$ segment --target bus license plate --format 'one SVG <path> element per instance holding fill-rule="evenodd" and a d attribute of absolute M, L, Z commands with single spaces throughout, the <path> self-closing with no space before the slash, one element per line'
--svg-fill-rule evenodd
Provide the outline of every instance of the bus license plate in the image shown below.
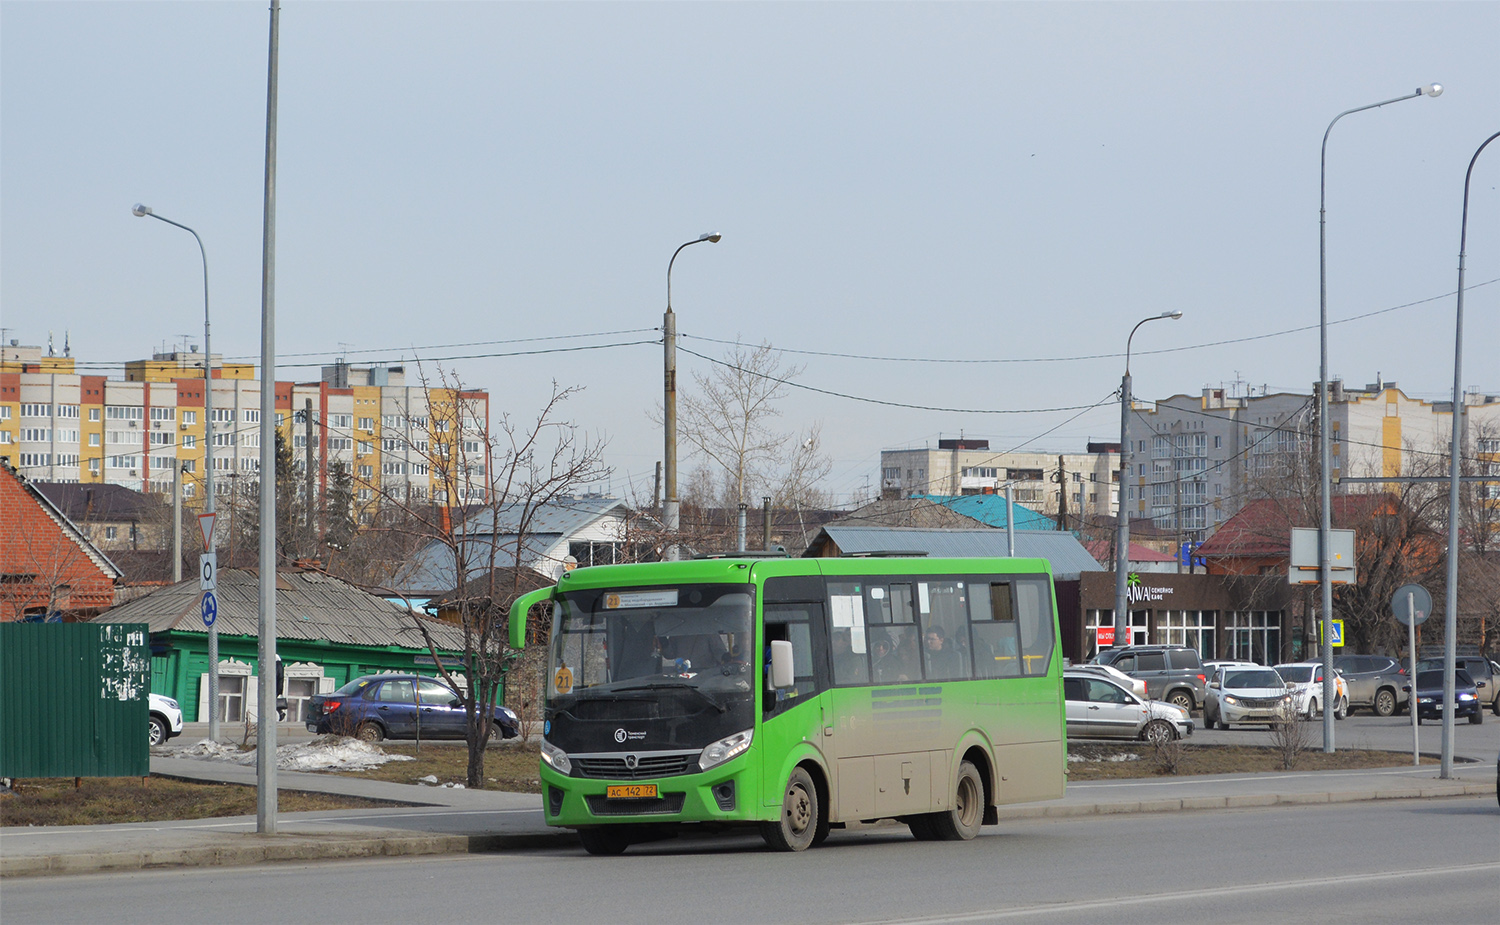
<path fill-rule="evenodd" d="M 658 796 L 657 784 L 647 785 L 623 785 L 607 786 L 606 791 L 606 799 L 631 799 L 654 798 Z"/>

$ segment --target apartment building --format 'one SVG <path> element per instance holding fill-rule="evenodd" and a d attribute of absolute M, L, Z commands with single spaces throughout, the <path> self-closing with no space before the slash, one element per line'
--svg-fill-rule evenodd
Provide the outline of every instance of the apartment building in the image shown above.
<path fill-rule="evenodd" d="M 986 439 L 939 439 L 937 448 L 886 449 L 881 452 L 881 498 L 891 500 L 926 495 L 968 495 L 1004 492 L 1005 484 L 1012 484 L 1013 501 L 1057 519 L 1063 502 L 1058 479 L 1066 486 L 1066 510 L 1071 519 L 1081 516 L 1091 523 L 1114 516 L 1116 507 L 1114 487 L 1118 474 L 1118 443 L 1088 443 L 1086 453 L 992 452 Z"/>
<path fill-rule="evenodd" d="M 190 350 L 158 352 L 150 359 L 126 363 L 123 379 L 77 373 L 73 356 L 43 355 L 42 348 L 12 342 L 0 347 L 0 456 L 35 481 L 116 484 L 139 491 L 170 495 L 175 467 L 183 470 L 183 497 L 197 507 L 206 483 L 205 460 L 212 456 L 216 494 L 228 496 L 247 490 L 259 477 L 261 413 L 260 386 L 252 364 L 231 363 Z M 462 503 L 483 502 L 487 466 L 488 393 L 407 384 L 402 366 L 334 364 L 323 368 L 319 382 L 275 384 L 276 425 L 290 444 L 297 467 L 304 472 L 310 457 L 321 494 L 334 464 L 344 464 L 353 478 L 356 508 L 366 520 L 382 495 L 404 500 Z M 212 368 L 211 401 L 205 401 L 204 362 Z M 213 418 L 213 450 L 206 452 L 208 414 Z"/>
<path fill-rule="evenodd" d="M 1133 519 L 1151 519 L 1157 527 L 1201 539 L 1254 498 L 1283 488 L 1294 459 L 1315 460 L 1318 453 L 1317 402 L 1315 392 L 1232 395 L 1222 388 L 1204 388 L 1199 396 L 1180 394 L 1154 402 L 1137 402 L 1128 421 L 1126 503 Z M 1335 379 L 1330 387 L 1330 453 L 1333 478 L 1394 477 L 1437 461 L 1446 454 L 1451 440 L 1452 402 L 1429 402 L 1407 396 L 1394 382 L 1378 381 L 1356 390 Z M 1465 394 L 1465 425 L 1470 436 L 1465 454 L 1477 456 L 1481 466 L 1500 476 L 1500 395 Z M 1500 492 L 1487 487 L 1481 493 L 1500 501 Z"/>

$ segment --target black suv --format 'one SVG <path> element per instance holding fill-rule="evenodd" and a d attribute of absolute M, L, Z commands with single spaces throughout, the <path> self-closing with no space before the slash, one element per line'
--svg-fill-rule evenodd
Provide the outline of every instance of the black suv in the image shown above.
<path fill-rule="evenodd" d="M 1381 655 L 1342 655 L 1334 658 L 1333 665 L 1347 682 L 1349 707 L 1368 707 L 1379 716 L 1386 717 L 1393 715 L 1409 698 L 1404 688 L 1409 685 L 1404 666 L 1395 658 Z"/>
<path fill-rule="evenodd" d="M 1113 667 L 1127 675 L 1146 681 L 1148 698 L 1168 702 L 1190 711 L 1201 708 L 1206 692 L 1206 673 L 1197 650 L 1184 646 L 1145 645 L 1105 649 L 1096 656 L 1095 662 Z"/>

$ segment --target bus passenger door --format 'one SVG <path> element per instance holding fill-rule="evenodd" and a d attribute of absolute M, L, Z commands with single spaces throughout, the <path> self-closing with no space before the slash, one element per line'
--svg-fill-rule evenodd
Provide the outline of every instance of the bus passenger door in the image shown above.
<path fill-rule="evenodd" d="M 829 781 L 830 789 L 837 793 L 837 770 L 826 748 L 826 707 L 822 697 L 827 687 L 826 648 L 822 603 L 769 603 L 764 604 L 764 628 L 767 653 L 772 640 L 784 640 L 793 643 L 794 687 L 777 691 L 763 689 L 762 746 L 764 779 L 772 783 L 764 790 L 769 800 L 774 793 L 776 802 L 780 801 L 779 787 L 784 783 L 784 760 L 787 752 L 804 741 L 812 743 L 824 753 L 834 779 Z"/>

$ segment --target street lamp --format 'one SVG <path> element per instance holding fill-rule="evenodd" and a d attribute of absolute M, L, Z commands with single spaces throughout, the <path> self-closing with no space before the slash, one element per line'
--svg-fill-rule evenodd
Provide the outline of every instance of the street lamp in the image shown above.
<path fill-rule="evenodd" d="M 1115 645 L 1128 644 L 1129 620 L 1127 585 L 1129 533 L 1129 514 L 1126 503 L 1128 468 L 1128 425 L 1132 399 L 1132 383 L 1129 365 L 1131 342 L 1137 329 L 1148 322 L 1166 319 L 1179 320 L 1183 313 L 1179 310 L 1172 310 L 1142 319 L 1132 329 L 1127 339 L 1125 370 L 1122 380 L 1121 395 L 1120 465 L 1117 492 L 1117 521 L 1115 601 L 1114 613 Z"/>
<path fill-rule="evenodd" d="M 1483 142 L 1472 157 L 1465 178 L 1458 273 L 1451 447 L 1450 453 L 1449 510 L 1445 607 L 1444 700 L 1442 723 L 1441 778 L 1451 778 L 1454 715 L 1453 711 L 1455 680 L 1457 593 L 1459 544 L 1458 525 L 1461 433 L 1464 408 L 1461 387 L 1462 331 L 1467 222 L 1470 184 L 1474 165 L 1482 151 L 1500 135 L 1498 131 Z"/>
<path fill-rule="evenodd" d="M 679 507 L 677 493 L 676 375 L 675 349 L 676 335 L 676 320 L 671 304 L 671 271 L 678 254 L 686 247 L 702 242 L 717 243 L 723 238 L 719 232 L 703 233 L 696 239 L 684 243 L 675 250 L 667 268 L 667 305 L 663 320 L 664 368 L 664 495 L 663 514 L 664 526 L 668 535 L 666 555 L 669 560 L 675 560 L 677 556 L 675 537 L 679 529 Z"/>
<path fill-rule="evenodd" d="M 1328 341 L 1326 295 L 1326 155 L 1328 139 L 1334 124 L 1347 115 L 1426 95 L 1435 98 L 1442 93 L 1442 86 L 1435 83 L 1425 87 L 1419 87 L 1409 94 L 1342 112 L 1331 121 L 1323 138 L 1320 162 L 1320 349 L 1319 404 L 1320 482 L 1319 570 L 1322 613 L 1322 654 L 1324 685 L 1322 702 L 1325 706 L 1323 727 L 1325 754 L 1334 752 L 1334 710 L 1327 707 L 1336 703 L 1335 689 L 1336 683 L 1332 668 L 1332 649 L 1331 628 L 1332 594 L 1330 552 L 1331 522 L 1331 458 L 1328 419 Z"/>
<path fill-rule="evenodd" d="M 204 287 L 204 400 L 205 434 L 204 456 L 205 468 L 205 513 L 215 513 L 215 498 L 213 456 L 214 435 L 211 368 L 212 360 L 210 329 L 208 276 L 206 253 L 200 237 L 194 229 L 156 214 L 148 205 L 136 203 L 131 212 L 137 217 L 151 217 L 189 232 L 198 244 L 203 265 Z M 219 734 L 217 661 L 218 663 L 218 636 L 216 623 L 208 625 L 209 694 L 210 725 L 209 736 L 211 740 L 217 741 Z M 212 536 L 207 541 L 212 552 Z"/>

